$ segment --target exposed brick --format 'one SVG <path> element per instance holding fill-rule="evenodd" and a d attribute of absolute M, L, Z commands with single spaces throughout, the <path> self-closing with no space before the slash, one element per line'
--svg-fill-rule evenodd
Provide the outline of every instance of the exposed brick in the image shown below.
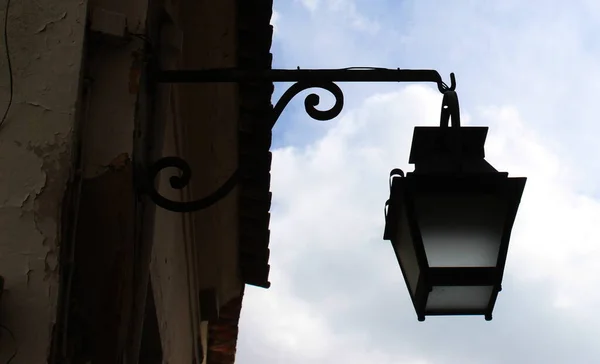
<path fill-rule="evenodd" d="M 239 296 L 231 300 L 220 309 L 219 315 L 219 319 L 213 322 L 209 322 L 208 329 L 208 340 L 207 363 L 212 364 L 233 364 L 235 360 L 236 348 L 238 332 L 238 326 L 242 303 L 243 293 Z"/>

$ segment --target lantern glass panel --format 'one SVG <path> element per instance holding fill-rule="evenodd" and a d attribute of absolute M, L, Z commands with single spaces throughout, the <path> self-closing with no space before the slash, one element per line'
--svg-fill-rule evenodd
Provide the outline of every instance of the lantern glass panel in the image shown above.
<path fill-rule="evenodd" d="M 403 205 L 402 207 L 397 225 L 398 231 L 395 233 L 398 238 L 395 242 L 394 247 L 396 254 L 402 268 L 406 280 L 412 295 L 416 294 L 416 289 L 420 274 L 420 269 L 408 222 L 407 214 Z"/>
<path fill-rule="evenodd" d="M 419 194 L 414 196 L 415 212 L 428 262 L 430 267 L 493 267 L 497 265 L 500 246 L 502 241 L 507 212 L 507 202 L 502 197 L 491 194 L 456 194 L 452 195 L 437 193 L 431 194 Z"/>
<path fill-rule="evenodd" d="M 434 286 L 428 297 L 426 307 L 426 311 L 437 311 L 484 310 L 488 308 L 493 292 L 493 286 Z"/>

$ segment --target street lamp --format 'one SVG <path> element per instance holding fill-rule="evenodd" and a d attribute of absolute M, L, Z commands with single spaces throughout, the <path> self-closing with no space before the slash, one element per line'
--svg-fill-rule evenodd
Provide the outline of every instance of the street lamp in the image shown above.
<path fill-rule="evenodd" d="M 151 83 L 255 82 L 295 82 L 276 103 L 267 126 L 272 128 L 291 99 L 302 91 L 312 88 L 325 89 L 335 97 L 335 104 L 328 110 L 318 110 L 319 96 L 313 93 L 305 97 L 305 111 L 315 120 L 329 120 L 339 115 L 343 107 L 343 92 L 334 82 L 435 82 L 443 97 L 440 127 L 416 127 L 409 162 L 415 165 L 415 171 L 404 176 L 401 170 L 393 170 L 390 179 L 391 194 L 387 204 L 384 239 L 391 241 L 420 321 L 427 315 L 479 314 L 490 320 L 497 294 L 500 290 L 510 234 L 526 179 L 522 178 L 508 178 L 508 174 L 499 172 L 484 160 L 484 144 L 488 127 L 461 127 L 455 77 L 451 73 L 451 86 L 446 85 L 437 71 L 371 68 L 347 68 L 330 70 L 271 70 L 225 69 L 173 71 L 152 69 L 148 76 Z M 252 174 L 252 170 L 242 164 L 214 193 L 195 201 L 182 202 L 170 200 L 159 194 L 155 185 L 156 176 L 165 168 L 176 167 L 181 171 L 181 175 L 170 177 L 171 188 L 183 189 L 191 180 L 191 170 L 187 162 L 178 157 L 164 157 L 147 167 L 146 178 L 140 178 L 140 187 L 157 205 L 170 211 L 189 212 L 207 208 L 225 197 L 236 185 L 241 175 Z"/>
<path fill-rule="evenodd" d="M 484 158 L 484 145 L 488 127 L 461 127 L 458 103 L 455 91 L 444 94 L 440 127 L 415 127 L 409 162 L 415 165 L 415 171 L 404 176 L 401 170 L 393 170 L 390 177 L 390 198 L 387 203 L 387 209 L 384 239 L 391 240 L 419 320 L 423 321 L 427 315 L 484 315 L 486 320 L 491 320 L 493 308 L 501 285 L 511 231 L 527 178 L 509 178 L 508 173 L 496 171 Z M 453 126 L 448 127 L 449 118 Z"/>

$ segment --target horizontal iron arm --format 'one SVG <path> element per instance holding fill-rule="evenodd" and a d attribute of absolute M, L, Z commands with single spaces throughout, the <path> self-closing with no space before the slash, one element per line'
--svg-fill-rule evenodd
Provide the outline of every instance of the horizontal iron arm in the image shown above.
<path fill-rule="evenodd" d="M 456 86 L 455 76 L 451 73 L 451 86 L 446 85 L 437 71 L 431 70 L 396 69 L 374 68 L 315 69 L 274 69 L 256 70 L 232 68 L 224 68 L 222 69 L 188 70 L 166 70 L 158 71 L 155 75 L 155 81 L 162 83 L 194 83 L 217 82 L 305 82 L 309 83 L 336 82 L 429 82 L 436 83 L 440 92 L 453 91 Z"/>

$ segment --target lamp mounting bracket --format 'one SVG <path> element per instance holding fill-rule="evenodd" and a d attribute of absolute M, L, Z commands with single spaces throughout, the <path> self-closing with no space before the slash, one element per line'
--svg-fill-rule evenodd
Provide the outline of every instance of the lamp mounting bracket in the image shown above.
<path fill-rule="evenodd" d="M 314 119 L 322 121 L 330 120 L 339 115 L 342 110 L 344 101 L 343 92 L 335 82 L 394 82 L 411 83 L 424 82 L 435 83 L 439 92 L 445 94 L 445 100 L 453 101 L 455 97 L 456 80 L 454 74 L 450 73 L 450 87 L 445 83 L 439 73 L 434 70 L 396 69 L 369 67 L 355 67 L 336 69 L 254 69 L 229 68 L 190 70 L 160 70 L 149 66 L 148 79 L 152 85 L 164 83 L 176 84 L 185 83 L 218 83 L 231 82 L 235 83 L 280 82 L 293 82 L 294 84 L 286 90 L 274 106 L 270 118 L 265 121 L 271 129 L 276 123 L 285 108 L 296 95 L 305 90 L 312 88 L 318 88 L 330 92 L 335 98 L 335 104 L 327 110 L 317 110 L 321 98 L 313 92 L 306 96 L 304 104 L 307 114 Z M 182 202 L 167 199 L 158 192 L 155 179 L 162 170 L 173 167 L 179 169 L 181 175 L 170 177 L 170 186 L 175 189 L 181 189 L 187 186 L 191 178 L 191 168 L 187 162 L 179 157 L 163 157 L 147 167 L 146 176 L 142 181 L 141 189 L 157 205 L 168 210 L 178 212 L 191 212 L 207 208 L 224 198 L 237 184 L 243 166 L 239 166 L 225 182 L 213 193 L 196 201 Z M 452 112 L 453 127 L 460 122 Z"/>

